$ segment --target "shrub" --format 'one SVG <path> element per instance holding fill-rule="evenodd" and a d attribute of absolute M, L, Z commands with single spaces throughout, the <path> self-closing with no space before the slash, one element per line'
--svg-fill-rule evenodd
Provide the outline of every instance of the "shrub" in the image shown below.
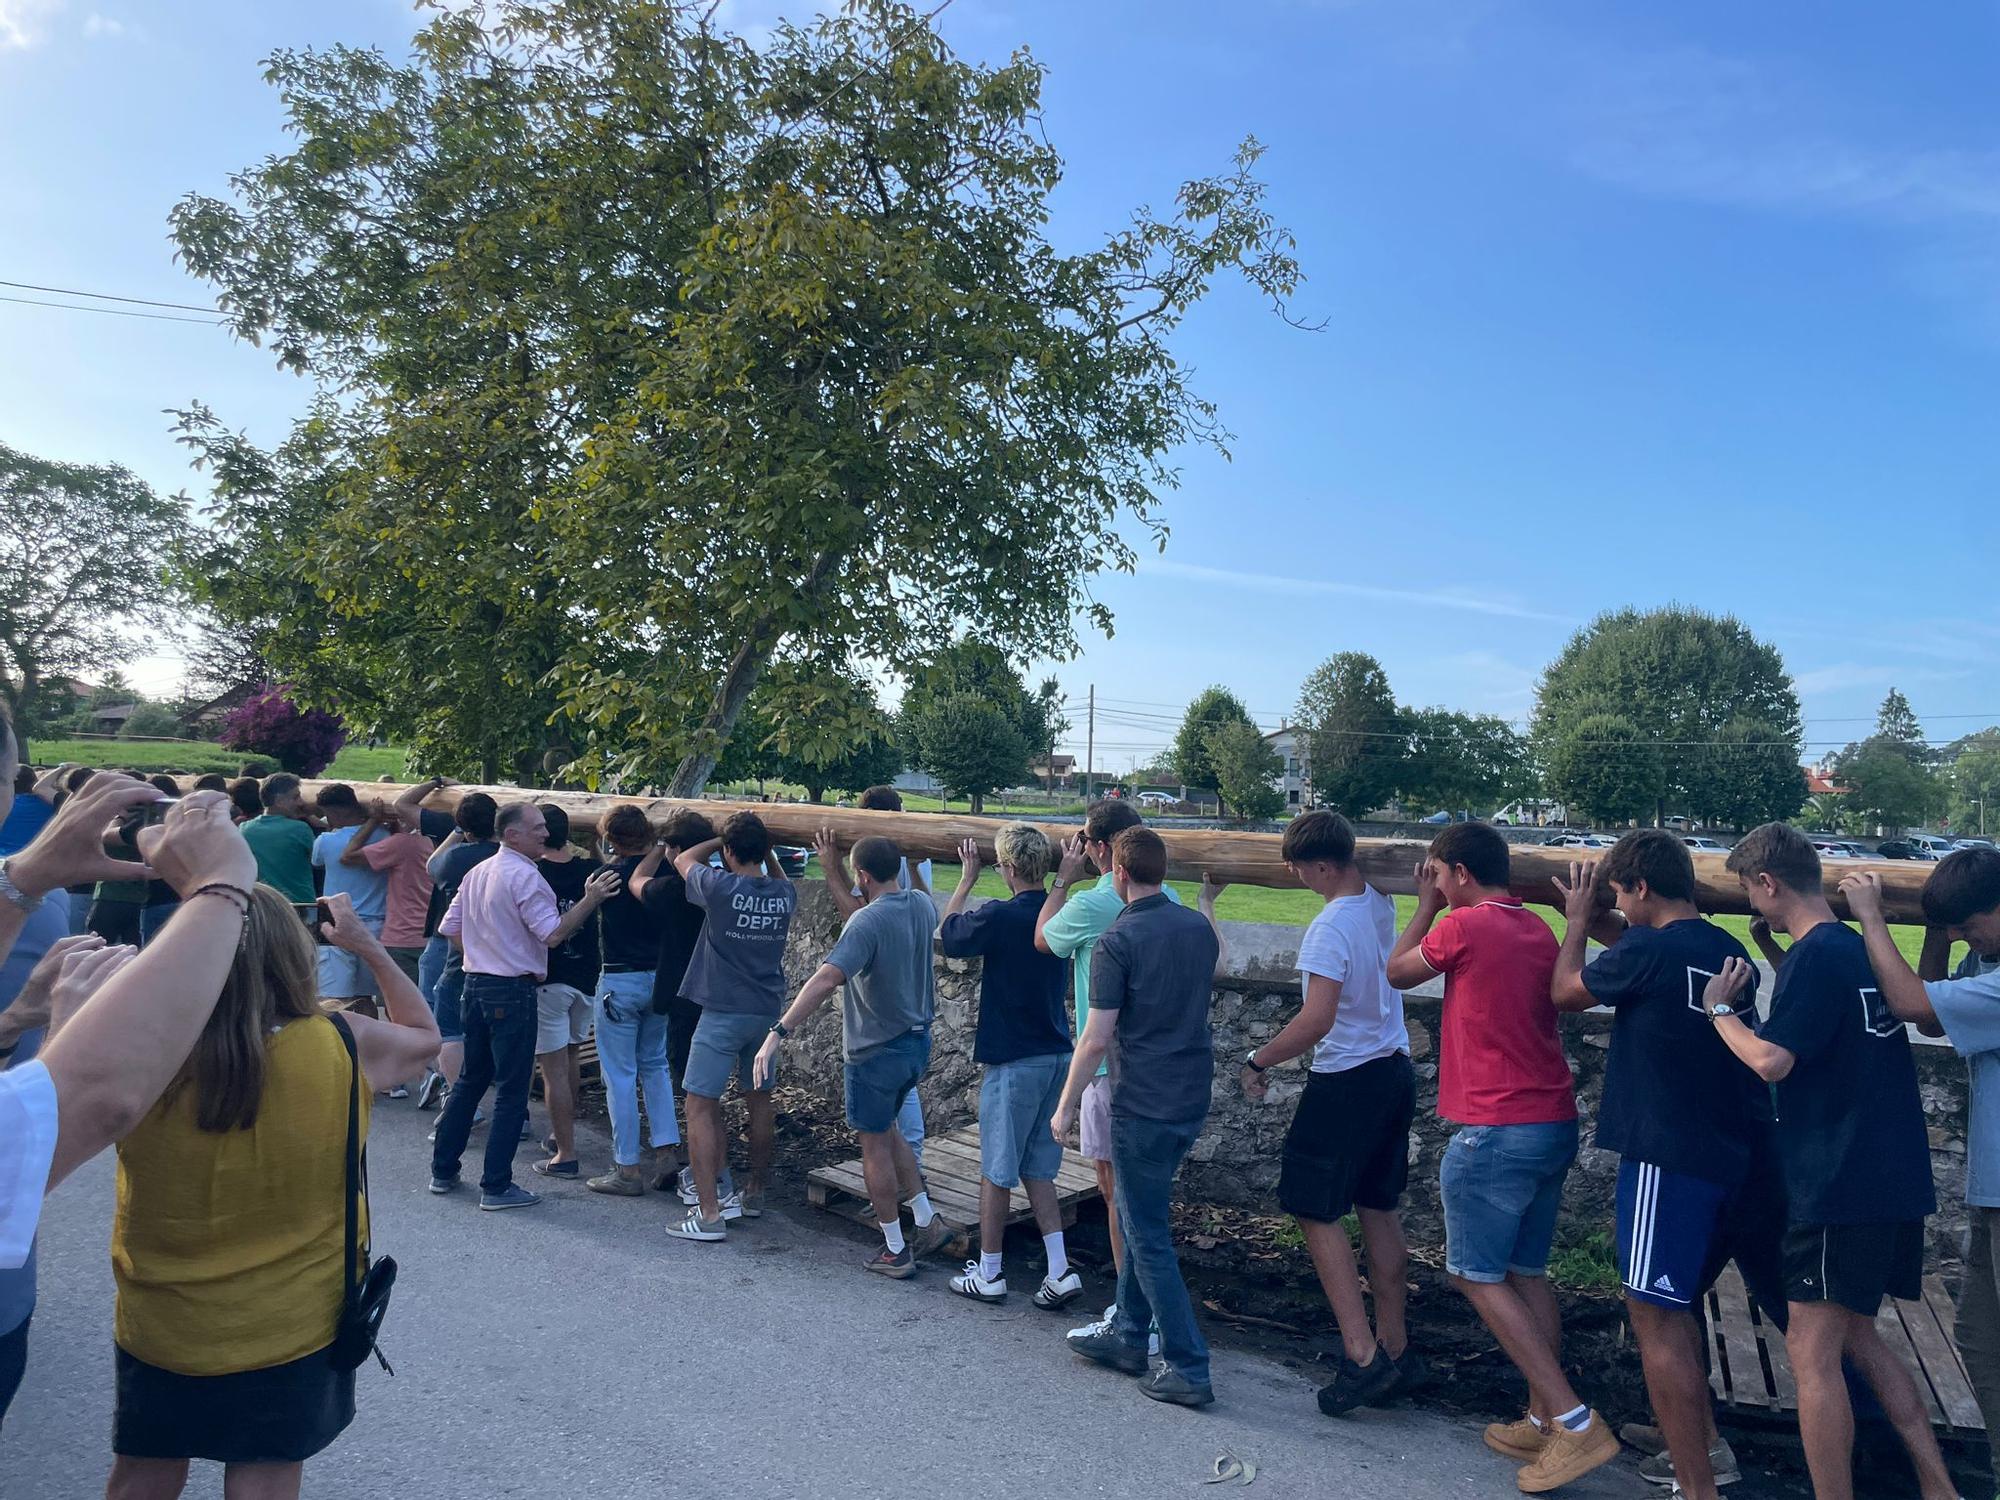
<path fill-rule="evenodd" d="M 347 738 L 342 719 L 318 710 L 300 711 L 283 687 L 267 684 L 225 717 L 219 740 L 226 747 L 274 757 L 283 769 L 302 776 L 315 776 L 335 758 Z"/>

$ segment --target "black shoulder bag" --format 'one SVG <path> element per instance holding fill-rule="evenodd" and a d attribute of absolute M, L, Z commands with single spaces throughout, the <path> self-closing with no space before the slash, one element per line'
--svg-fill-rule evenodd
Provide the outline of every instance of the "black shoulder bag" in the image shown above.
<path fill-rule="evenodd" d="M 351 1076 L 345 1152 L 345 1219 L 343 1269 L 343 1306 L 329 1356 L 336 1370 L 356 1370 L 371 1353 L 391 1376 L 394 1372 L 376 1343 L 397 1275 L 397 1263 L 391 1256 L 375 1257 L 357 1282 L 355 1272 L 357 1260 L 368 1252 L 358 1245 L 358 1208 L 367 1198 L 365 1155 L 359 1142 L 359 1094 L 361 1078 L 354 1038 L 343 1016 L 329 1014 L 351 1062 Z"/>

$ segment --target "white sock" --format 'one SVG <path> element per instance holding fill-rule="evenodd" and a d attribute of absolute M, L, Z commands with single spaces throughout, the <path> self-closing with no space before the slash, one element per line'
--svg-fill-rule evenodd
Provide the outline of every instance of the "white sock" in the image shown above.
<path fill-rule="evenodd" d="M 895 1221 L 879 1225 L 888 1249 L 893 1254 L 901 1254 L 905 1248 L 904 1236 L 901 1228 L 900 1217 Z"/>
<path fill-rule="evenodd" d="M 935 1216 L 935 1211 L 931 1204 L 926 1191 L 920 1191 L 910 1202 L 915 1225 L 920 1228 L 929 1226 Z"/>
<path fill-rule="evenodd" d="M 1589 1410 L 1587 1405 L 1579 1405 L 1571 1411 L 1560 1415 L 1556 1420 L 1565 1428 L 1572 1431 L 1582 1431 L 1589 1423 Z"/>
<path fill-rule="evenodd" d="M 1538 1431 L 1545 1431 L 1548 1424 L 1531 1412 L 1528 1415 L 1530 1421 Z"/>
<path fill-rule="evenodd" d="M 1003 1255 L 981 1252 L 979 1266 L 979 1274 L 982 1279 L 988 1282 L 998 1281 L 1002 1277 L 1003 1267 Z"/>
<path fill-rule="evenodd" d="M 1060 1280 L 1069 1270 L 1064 1233 L 1061 1229 L 1043 1237 L 1047 1264 L 1047 1277 L 1052 1280 Z"/>

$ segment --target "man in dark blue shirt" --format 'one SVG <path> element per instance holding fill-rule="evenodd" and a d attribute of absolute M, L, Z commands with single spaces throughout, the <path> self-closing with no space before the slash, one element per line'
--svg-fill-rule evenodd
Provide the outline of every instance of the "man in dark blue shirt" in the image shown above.
<path fill-rule="evenodd" d="M 1036 1307 L 1058 1310 L 1082 1294 L 1081 1278 L 1069 1268 L 1055 1183 L 1064 1149 L 1046 1127 L 1060 1103 L 1072 1053 L 1068 1015 L 1068 962 L 1037 950 L 1033 939 L 1052 853 L 1047 837 L 1030 824 L 1013 822 L 995 836 L 995 856 L 1011 897 L 965 910 L 982 861 L 976 840 L 961 845 L 961 878 L 947 906 L 939 935 L 946 957 L 983 959 L 974 1059 L 985 1066 L 979 1101 L 981 1155 L 980 1256 L 950 1282 L 953 1291 L 977 1301 L 998 1303 L 1007 1296 L 1002 1250 L 1011 1190 L 1023 1187 L 1044 1241 L 1048 1270 L 1033 1299 Z"/>
<path fill-rule="evenodd" d="M 1840 1366 L 1845 1355 L 1867 1381 L 1909 1452 L 1924 1500 L 1950 1500 L 1956 1493 L 1912 1377 L 1876 1332 L 1874 1317 L 1884 1296 L 1920 1297 L 1925 1216 L 1935 1209 L 1927 1137 L 1907 1033 L 1883 1002 L 1860 935 L 1836 921 L 1825 894 L 1818 855 L 1804 835 L 1787 824 L 1766 824 L 1744 837 L 1727 859 L 1758 916 L 1793 940 L 1779 968 L 1770 1014 L 1759 1034 L 1736 1011 L 1751 973 L 1748 963 L 1731 959 L 1703 995 L 1717 1033 L 1739 1059 L 1777 1090 L 1777 1130 L 1789 1204 L 1783 1264 L 1789 1312 L 1786 1347 L 1799 1390 L 1801 1434 L 1817 1496 L 1850 1496 L 1854 1415 Z"/>
<path fill-rule="evenodd" d="M 1111 879 L 1126 906 L 1098 942 L 1092 961 L 1089 1020 L 1074 1054 L 1067 1083 L 1050 1127 L 1059 1142 L 1068 1139 L 1083 1090 L 1110 1051 L 1112 1151 L 1125 1253 L 1119 1276 L 1116 1319 L 1107 1331 L 1067 1340 L 1073 1352 L 1133 1375 L 1146 1375 L 1148 1325 L 1157 1321 L 1163 1363 L 1140 1387 L 1152 1399 L 1192 1407 L 1213 1402 L 1207 1346 L 1199 1331 L 1172 1242 L 1169 1210 L 1173 1179 L 1204 1125 L 1213 1085 L 1213 1045 L 1209 1023 L 1210 989 L 1221 959 L 1220 935 L 1205 916 L 1170 902 L 1162 892 L 1167 866 L 1165 844 L 1150 828 L 1130 827 L 1113 844 Z"/>
<path fill-rule="evenodd" d="M 1679 835 L 1643 828 L 1625 836 L 1596 864 L 1574 864 L 1565 888 L 1567 929 L 1552 981 L 1552 1000 L 1563 1011 L 1611 1006 L 1615 1018 L 1594 1144 L 1621 1155 L 1616 1202 L 1617 1251 L 1627 1306 L 1672 1468 L 1661 1472 L 1692 1500 L 1717 1500 L 1717 1481 L 1738 1477 L 1734 1457 L 1714 1430 L 1695 1304 L 1732 1254 L 1759 1270 L 1775 1263 L 1782 1224 L 1768 1212 L 1752 1213 L 1739 1203 L 1754 1162 L 1768 1155 L 1771 1114 L 1767 1088 L 1729 1052 L 1703 1007 L 1702 992 L 1730 961 L 1748 961 L 1741 943 L 1699 915 L 1693 861 Z M 1595 961 L 1585 965 L 1587 935 L 1600 935 L 1608 945 Z M 1607 923 L 1600 892 L 1611 895 L 1618 915 Z M 1746 1227 L 1758 1243 L 1744 1243 Z"/>

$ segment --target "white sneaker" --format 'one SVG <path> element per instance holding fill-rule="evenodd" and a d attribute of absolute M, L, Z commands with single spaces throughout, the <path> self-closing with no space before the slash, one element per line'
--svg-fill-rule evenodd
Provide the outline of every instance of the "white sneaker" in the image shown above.
<path fill-rule="evenodd" d="M 988 1303 L 998 1303 L 1005 1300 L 1008 1290 L 1004 1275 L 987 1281 L 982 1275 L 979 1260 L 974 1259 L 966 1261 L 964 1272 L 951 1278 L 949 1284 L 952 1291 L 972 1300 Z"/>
<path fill-rule="evenodd" d="M 1058 1310 L 1082 1295 L 1083 1288 L 1079 1273 L 1069 1271 L 1059 1278 L 1045 1277 L 1033 1298 L 1034 1305 L 1045 1310 Z"/>
<path fill-rule="evenodd" d="M 742 1204 L 742 1196 L 740 1191 L 719 1200 L 720 1217 L 725 1223 L 739 1221 L 745 1216 Z"/>
<path fill-rule="evenodd" d="M 1066 1333 L 1066 1338 L 1072 1340 L 1100 1337 L 1110 1332 L 1116 1316 L 1117 1308 L 1115 1302 L 1095 1321 L 1070 1330 Z"/>

